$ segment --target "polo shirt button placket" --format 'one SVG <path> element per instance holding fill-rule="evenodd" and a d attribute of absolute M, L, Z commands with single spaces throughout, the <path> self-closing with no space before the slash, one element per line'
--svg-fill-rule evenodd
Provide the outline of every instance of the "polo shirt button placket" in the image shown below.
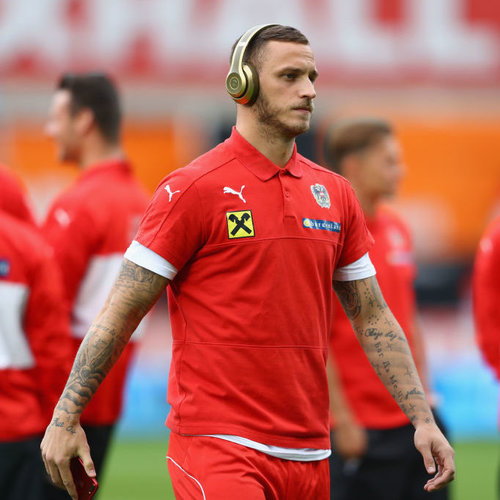
<path fill-rule="evenodd" d="M 295 214 L 293 208 L 293 203 L 291 195 L 290 190 L 287 185 L 291 177 L 284 171 L 280 172 L 281 176 L 282 186 L 284 205 L 284 214 L 285 218 L 290 217 L 295 218 Z"/>

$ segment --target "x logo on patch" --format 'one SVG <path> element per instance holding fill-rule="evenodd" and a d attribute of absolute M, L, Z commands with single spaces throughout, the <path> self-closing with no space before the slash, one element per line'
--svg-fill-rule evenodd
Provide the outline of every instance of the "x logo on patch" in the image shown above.
<path fill-rule="evenodd" d="M 252 237 L 256 236 L 255 235 L 252 214 L 250 210 L 242 211 L 227 212 L 226 215 L 228 234 L 229 239 Z"/>

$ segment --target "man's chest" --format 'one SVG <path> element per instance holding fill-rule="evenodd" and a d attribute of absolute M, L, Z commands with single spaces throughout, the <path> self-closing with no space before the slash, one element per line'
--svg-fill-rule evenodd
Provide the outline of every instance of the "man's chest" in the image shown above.
<path fill-rule="evenodd" d="M 206 194 L 202 204 L 206 213 L 204 218 L 208 237 L 208 244 L 236 243 L 237 240 L 287 238 L 315 239 L 338 243 L 341 238 L 344 223 L 342 219 L 344 211 L 337 191 L 319 179 L 301 179 L 285 174 L 276 176 L 264 182 L 257 179 L 252 174 L 221 180 L 212 184 L 209 190 L 205 189 Z"/>

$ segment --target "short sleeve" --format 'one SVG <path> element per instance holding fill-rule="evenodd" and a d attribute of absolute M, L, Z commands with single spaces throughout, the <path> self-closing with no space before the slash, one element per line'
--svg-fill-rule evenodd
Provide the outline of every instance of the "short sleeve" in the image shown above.
<path fill-rule="evenodd" d="M 142 245 L 148 248 L 173 265 L 177 270 L 181 270 L 203 244 L 204 238 L 203 230 L 204 210 L 195 183 L 186 172 L 180 169 L 163 180 L 156 190 L 142 220 L 138 233 L 134 239 Z"/>
<path fill-rule="evenodd" d="M 346 188 L 345 221 L 344 225 L 345 229 L 345 234 L 343 248 L 338 262 L 337 267 L 344 267 L 358 260 L 372 248 L 374 241 L 372 236 L 367 227 L 364 215 L 358 200 L 351 186 L 346 181 Z"/>

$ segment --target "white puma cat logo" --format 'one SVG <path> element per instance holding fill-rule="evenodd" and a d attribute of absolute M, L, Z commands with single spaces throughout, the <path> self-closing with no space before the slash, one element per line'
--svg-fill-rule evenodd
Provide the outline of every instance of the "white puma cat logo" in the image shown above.
<path fill-rule="evenodd" d="M 165 189 L 169 195 L 169 202 L 171 202 L 171 200 L 174 194 L 179 193 L 180 193 L 180 190 L 175 190 L 177 191 L 172 192 L 169 185 L 167 184 L 165 187 Z"/>
<path fill-rule="evenodd" d="M 223 188 L 223 192 L 226 194 L 232 194 L 237 195 L 245 204 L 246 202 L 246 201 L 243 197 L 242 192 L 245 187 L 243 184 L 239 192 L 234 190 L 233 189 L 229 187 L 225 187 Z"/>

